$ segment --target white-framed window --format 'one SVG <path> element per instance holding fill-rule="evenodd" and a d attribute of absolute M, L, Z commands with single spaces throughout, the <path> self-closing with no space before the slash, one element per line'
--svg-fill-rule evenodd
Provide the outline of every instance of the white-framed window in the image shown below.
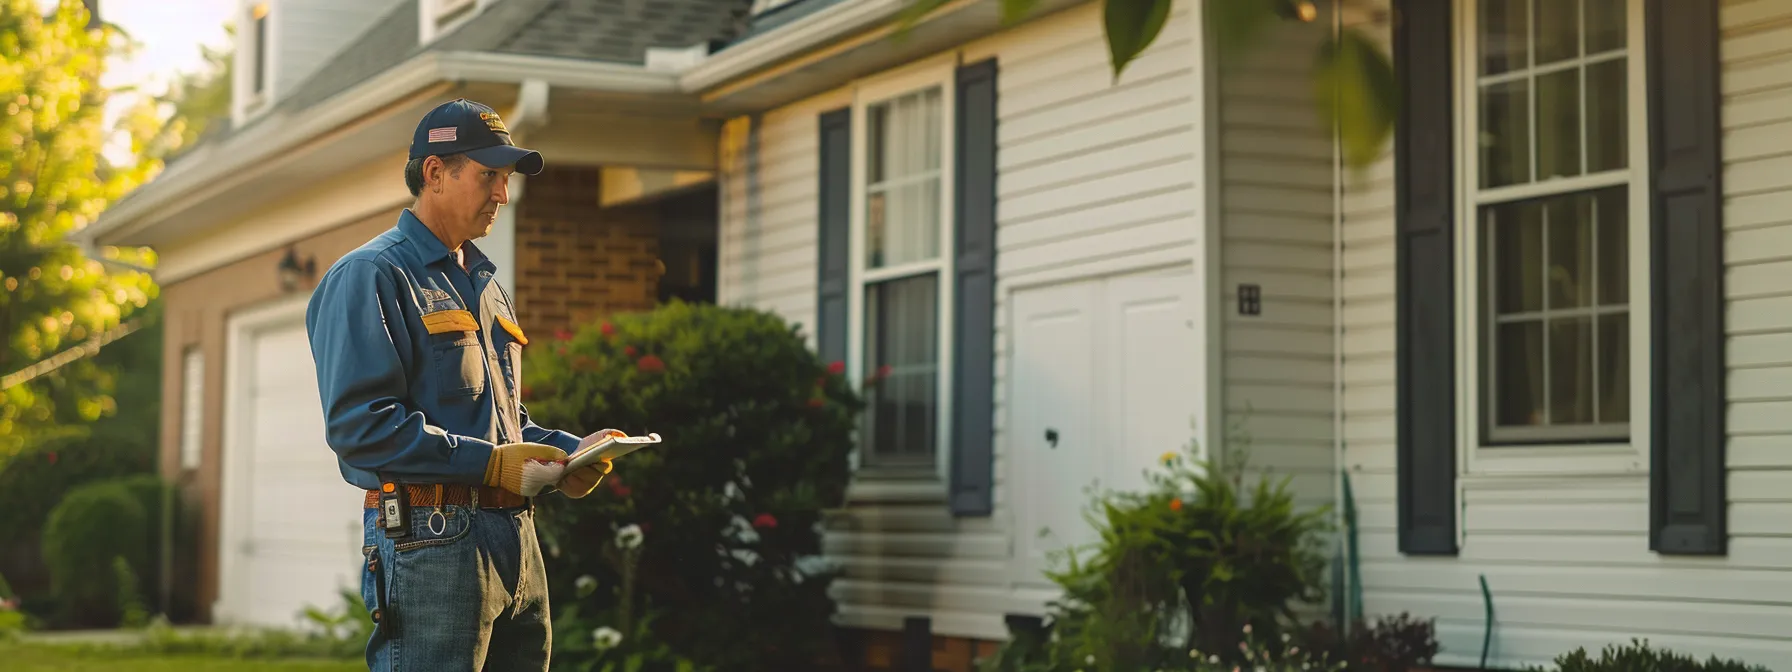
<path fill-rule="evenodd" d="M 426 44 L 441 36 L 454 30 L 471 19 L 497 0 L 423 0 L 419 4 L 419 28 L 420 42 Z"/>
<path fill-rule="evenodd" d="M 1614 459 L 1589 468 L 1644 468 L 1648 417 L 1648 251 L 1646 80 L 1641 0 L 1459 0 L 1459 229 L 1460 344 L 1464 357 L 1463 419 L 1471 430 L 1470 468 L 1506 457 L 1603 454 Z"/>
<path fill-rule="evenodd" d="M 943 448 L 948 443 L 951 347 L 952 248 L 953 70 L 950 64 L 928 61 L 857 87 L 853 107 L 853 180 L 849 306 L 849 357 L 854 375 L 861 378 L 888 366 L 888 377 L 867 391 L 858 461 L 861 467 L 944 470 Z"/>
<path fill-rule="evenodd" d="M 181 375 L 180 424 L 180 468 L 184 471 L 196 469 L 202 462 L 203 394 L 204 357 L 200 348 L 195 346 L 184 349 Z"/>
<path fill-rule="evenodd" d="M 250 89 L 251 95 L 258 99 L 265 98 L 270 79 L 269 56 L 269 18 L 270 8 L 268 2 L 259 2 L 251 7 L 250 16 L 251 29 L 250 34 L 251 46 Z"/>

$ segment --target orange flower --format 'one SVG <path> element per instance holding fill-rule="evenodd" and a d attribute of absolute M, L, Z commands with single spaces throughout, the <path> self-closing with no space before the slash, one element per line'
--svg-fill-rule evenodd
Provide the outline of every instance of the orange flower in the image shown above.
<path fill-rule="evenodd" d="M 1170 500 L 1169 507 L 1172 511 L 1180 511 L 1183 507 L 1183 501 L 1178 498 Z"/>

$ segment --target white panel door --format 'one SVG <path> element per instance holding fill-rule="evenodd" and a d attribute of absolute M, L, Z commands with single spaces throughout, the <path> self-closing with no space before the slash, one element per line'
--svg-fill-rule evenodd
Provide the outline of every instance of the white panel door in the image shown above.
<path fill-rule="evenodd" d="M 362 545 L 360 492 L 342 479 L 333 453 L 324 442 L 324 424 L 312 359 L 302 321 L 288 320 L 245 332 L 243 396 L 226 403 L 242 404 L 238 445 L 229 446 L 230 477 L 239 480 L 226 490 L 236 493 L 232 545 L 224 551 L 234 562 L 233 581 L 221 588 L 232 621 L 261 625 L 292 626 L 307 605 L 330 611 L 341 605 L 340 588 L 358 588 Z"/>
<path fill-rule="evenodd" d="M 1013 422 L 1009 436 L 1011 476 L 1016 561 L 1029 583 L 1049 584 L 1039 572 L 1049 568 L 1048 553 L 1073 544 L 1086 544 L 1094 539 L 1083 516 L 1084 488 L 1099 475 L 1104 452 L 1094 430 L 1092 406 L 1096 370 L 1096 299 L 1099 281 L 1019 291 L 1012 295 L 1011 411 Z"/>
<path fill-rule="evenodd" d="M 1198 361 L 1192 277 L 1187 274 L 1126 276 L 1110 280 L 1104 288 L 1101 317 L 1104 336 L 1098 348 L 1103 354 L 1100 398 L 1103 434 L 1111 439 L 1106 483 L 1119 490 L 1139 491 L 1147 486 L 1143 471 L 1154 467 L 1164 452 L 1181 450 L 1195 437 Z"/>
<path fill-rule="evenodd" d="M 1102 492 L 1142 490 L 1146 484 L 1144 474 L 1166 451 L 1178 451 L 1191 440 L 1200 384 L 1192 280 L 1186 269 L 1179 273 L 1157 273 L 1093 279 L 1035 289 L 1016 290 L 1011 297 L 1013 347 L 1010 355 L 1009 406 L 1011 422 L 1006 441 L 1017 580 L 1023 585 L 1052 586 L 1041 572 L 1064 566 L 1051 552 L 1095 542 L 1098 538 L 1085 515 L 1094 501 L 1090 485 Z"/>

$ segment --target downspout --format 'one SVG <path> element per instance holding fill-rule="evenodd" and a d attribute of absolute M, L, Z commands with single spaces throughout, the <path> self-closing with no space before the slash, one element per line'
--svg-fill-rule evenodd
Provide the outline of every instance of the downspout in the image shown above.
<path fill-rule="evenodd" d="M 1344 196 L 1343 187 L 1344 171 L 1338 125 L 1335 121 L 1329 130 L 1332 148 L 1332 229 L 1333 233 L 1332 268 L 1333 317 L 1332 334 L 1333 360 L 1333 463 L 1339 477 L 1334 484 L 1334 513 L 1345 521 L 1339 527 L 1344 535 L 1353 536 L 1352 522 L 1345 513 L 1351 507 L 1344 442 L 1344 357 L 1343 252 Z M 1350 597 L 1356 587 L 1353 582 L 1357 573 L 1348 570 L 1355 566 L 1354 544 L 1339 542 L 1343 570 L 1339 586 L 1343 619 L 1338 625 L 1340 632 L 1348 632 L 1354 614 Z M 1332 0 L 1331 5 L 1331 39 L 1335 42 L 1341 37 L 1343 7 L 1342 0 Z M 1334 86 L 1332 108 L 1337 110 L 1337 94 Z"/>
<path fill-rule="evenodd" d="M 526 177 L 519 174 L 511 176 L 509 190 L 510 204 L 499 211 L 499 221 L 481 249 L 498 258 L 493 259 L 496 266 L 495 278 L 499 285 L 514 295 L 517 290 L 517 251 L 519 247 L 516 230 L 518 217 L 525 193 Z M 549 120 L 548 112 L 551 88 L 547 81 L 537 78 L 528 78 L 519 83 L 517 103 L 506 124 L 514 144 L 528 146 L 527 137 L 534 131 L 545 127 Z"/>

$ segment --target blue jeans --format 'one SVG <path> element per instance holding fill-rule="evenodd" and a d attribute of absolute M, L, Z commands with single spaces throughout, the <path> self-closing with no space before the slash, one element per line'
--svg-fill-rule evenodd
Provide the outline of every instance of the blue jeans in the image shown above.
<path fill-rule="evenodd" d="M 545 572 L 530 508 L 484 509 L 455 506 L 432 507 L 411 507 L 409 535 L 391 540 L 377 525 L 377 510 L 364 510 L 364 554 L 362 596 L 371 614 L 377 607 L 394 628 L 390 636 L 377 624 L 365 650 L 369 669 L 378 672 L 408 670 L 439 672 L 476 670 L 540 672 L 548 669 L 551 646 L 551 626 Z"/>

